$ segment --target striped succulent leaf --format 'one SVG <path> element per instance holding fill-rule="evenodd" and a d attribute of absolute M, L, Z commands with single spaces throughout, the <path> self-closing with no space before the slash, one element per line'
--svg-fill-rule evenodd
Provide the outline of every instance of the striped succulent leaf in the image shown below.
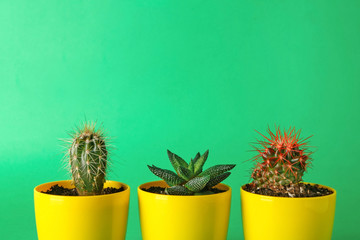
<path fill-rule="evenodd" d="M 213 178 L 225 172 L 229 171 L 235 167 L 235 165 L 233 164 L 227 164 L 225 165 L 216 165 L 212 167 L 211 167 L 199 174 L 199 176 L 204 176 L 208 175 L 212 178 Z"/>
<path fill-rule="evenodd" d="M 172 165 L 175 170 L 180 166 L 186 167 L 187 169 L 188 165 L 185 160 L 184 160 L 180 157 L 177 155 L 173 153 L 168 150 L 167 149 L 168 156 L 170 161 Z"/>
<path fill-rule="evenodd" d="M 206 175 L 201 177 L 199 176 L 192 179 L 188 181 L 185 185 L 186 188 L 193 192 L 199 192 L 204 189 L 204 188 L 209 181 L 210 180 L 210 176 Z"/>
<path fill-rule="evenodd" d="M 207 188 L 211 188 L 215 186 L 225 180 L 231 173 L 232 172 L 225 172 L 210 179 L 206 186 Z"/>
<path fill-rule="evenodd" d="M 165 189 L 165 192 L 170 195 L 193 195 L 193 192 L 192 192 L 185 187 L 181 185 L 175 185 L 177 186 L 173 186 Z"/>
<path fill-rule="evenodd" d="M 148 164 L 148 167 L 152 173 L 164 180 L 168 185 L 172 186 L 181 184 L 186 181 L 175 173 L 169 170 L 159 168 L 153 165 L 154 166 L 149 166 Z"/>
<path fill-rule="evenodd" d="M 202 172 L 202 169 L 207 159 L 209 152 L 209 150 L 208 150 L 194 162 L 194 171 L 195 175 L 197 175 Z"/>
<path fill-rule="evenodd" d="M 193 172 L 187 168 L 183 167 L 184 166 L 179 166 L 176 172 L 177 172 L 179 176 L 186 180 L 188 180 L 192 178 L 193 174 Z"/>
<path fill-rule="evenodd" d="M 200 153 L 198 152 L 193 160 L 192 158 L 191 160 L 188 167 L 189 170 L 194 173 L 194 167 L 195 163 L 200 157 Z"/>

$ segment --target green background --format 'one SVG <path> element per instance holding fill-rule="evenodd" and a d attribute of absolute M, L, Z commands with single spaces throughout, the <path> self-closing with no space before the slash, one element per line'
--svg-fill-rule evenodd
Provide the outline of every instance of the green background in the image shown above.
<path fill-rule="evenodd" d="M 70 1 L 59 0 L 51 1 L 2 0 L 0 4 L 0 190 L 1 194 L 0 217 L 0 238 L 9 240 L 36 239 L 36 230 L 33 207 L 33 188 L 40 183 L 70 178 L 68 174 L 61 166 L 62 151 L 59 139 L 67 137 L 66 132 L 85 118 L 102 122 L 114 139 L 113 166 L 110 179 L 125 182 L 132 187 L 127 239 L 134 240 L 141 239 L 137 205 L 136 187 L 142 183 L 156 179 L 147 168 L 145 164 L 155 164 L 161 167 L 170 168 L 166 153 L 167 148 L 189 160 L 196 152 L 210 149 L 208 164 L 237 163 L 233 173 L 225 182 L 234 188 L 228 240 L 243 239 L 239 195 L 239 187 L 249 181 L 249 170 L 252 164 L 244 161 L 252 157 L 250 144 L 257 136 L 253 129 L 264 131 L 268 125 L 279 124 L 284 127 L 295 126 L 303 129 L 304 136 L 313 134 L 312 145 L 317 147 L 313 164 L 304 180 L 334 187 L 338 192 L 338 199 L 333 239 L 359 239 L 358 221 L 360 196 L 358 186 L 359 182 L 360 88 L 360 1 L 283 1 L 238 0 L 228 1 L 203 0 L 175 1 L 156 0 Z M 282 227 L 292 223 L 290 218 L 278 224 Z"/>

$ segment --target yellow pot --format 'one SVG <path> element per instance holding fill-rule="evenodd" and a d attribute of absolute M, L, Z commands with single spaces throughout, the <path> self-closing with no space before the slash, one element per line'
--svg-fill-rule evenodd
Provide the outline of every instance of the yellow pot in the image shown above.
<path fill-rule="evenodd" d="M 336 195 L 336 191 L 330 187 L 321 186 L 330 189 L 335 193 L 326 196 L 303 198 L 291 198 L 266 196 L 250 193 L 244 190 L 242 185 L 240 190 L 241 194 L 241 200 L 243 227 L 245 240 L 309 240 L 331 240 L 335 211 Z"/>
<path fill-rule="evenodd" d="M 71 181 L 59 181 L 42 184 L 38 186 L 34 189 L 34 197 L 37 231 L 39 240 L 125 240 L 128 212 L 130 187 L 120 182 L 110 181 L 105 182 L 105 187 L 113 187 L 118 188 L 122 186 L 126 189 L 122 192 L 104 195 L 90 196 L 60 196 L 41 193 L 41 191 L 46 191 L 53 185 L 58 184 L 63 187 L 72 188 Z"/>
<path fill-rule="evenodd" d="M 180 196 L 166 195 L 151 193 L 141 190 L 143 188 L 148 188 L 152 186 L 168 187 L 164 181 L 156 181 L 143 184 L 138 187 L 139 210 L 142 235 L 142 240 L 226 240 L 229 219 L 231 198 L 231 188 L 223 183 L 216 186 L 220 189 L 226 190 L 226 192 L 208 195 L 186 196 Z"/>

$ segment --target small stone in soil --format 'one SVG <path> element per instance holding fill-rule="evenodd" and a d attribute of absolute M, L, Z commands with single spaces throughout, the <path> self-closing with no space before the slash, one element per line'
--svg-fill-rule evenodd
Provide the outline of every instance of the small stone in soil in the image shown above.
<path fill-rule="evenodd" d="M 293 186 L 284 186 L 284 189 L 277 191 L 271 189 L 265 188 L 257 188 L 253 186 L 250 184 L 246 184 L 243 188 L 245 191 L 261 195 L 271 196 L 282 197 L 292 197 L 296 198 L 303 197 L 316 197 L 329 195 L 333 193 L 330 189 L 324 188 L 318 185 L 319 184 L 312 185 L 310 184 L 300 183 Z"/>
<path fill-rule="evenodd" d="M 57 184 L 55 185 L 53 185 L 50 189 L 46 191 L 42 191 L 42 193 L 50 194 L 54 195 L 69 196 L 79 196 L 75 188 L 66 188 Z M 101 195 L 103 195 L 115 193 L 120 192 L 125 190 L 124 187 L 119 188 L 107 187 L 109 188 L 104 188 Z"/>
<path fill-rule="evenodd" d="M 150 187 L 146 189 L 147 188 L 143 188 L 141 189 L 147 192 L 161 194 L 168 195 L 165 192 L 165 188 L 161 187 L 157 187 L 154 186 Z M 225 192 L 225 190 L 223 190 L 216 188 L 212 188 L 207 191 L 209 191 L 213 193 L 213 194 Z"/>

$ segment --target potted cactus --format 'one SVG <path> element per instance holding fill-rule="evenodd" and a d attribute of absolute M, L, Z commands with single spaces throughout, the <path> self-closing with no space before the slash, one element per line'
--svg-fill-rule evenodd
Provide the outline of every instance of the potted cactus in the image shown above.
<path fill-rule="evenodd" d="M 251 176 L 252 182 L 241 187 L 241 200 L 244 234 L 245 240 L 258 240 L 262 239 L 273 240 L 330 240 L 331 238 L 335 211 L 336 191 L 332 188 L 316 184 L 302 182 L 303 175 L 311 162 L 311 152 L 308 145 L 308 141 L 310 137 L 302 139 L 300 136 L 301 131 L 296 131 L 294 127 L 283 131 L 277 126 L 274 133 L 269 127 L 268 132 L 268 136 L 262 135 L 263 139 L 257 141 L 255 148 L 257 155 L 253 158 L 256 163 Z"/>
<path fill-rule="evenodd" d="M 69 142 L 66 158 L 69 163 L 70 172 L 72 177 L 72 181 L 68 180 L 45 183 L 34 188 L 34 200 L 38 240 L 125 240 L 129 201 L 129 195 L 130 189 L 128 185 L 118 182 L 105 180 L 109 157 L 108 139 L 101 128 L 97 128 L 95 123 L 91 123 L 87 122 L 72 133 Z"/>
<path fill-rule="evenodd" d="M 222 165 L 217 165 L 209 168 L 203 171 L 203 167 L 207 159 L 209 151 L 207 151 L 202 155 L 199 153 L 188 163 L 178 156 L 168 150 L 168 156 L 175 172 L 153 166 L 148 166 L 151 172 L 162 179 L 164 181 L 156 181 L 143 184 L 138 187 L 138 193 L 140 220 L 143 240 L 208 240 L 226 240 L 230 212 L 231 192 L 231 187 L 221 183 L 231 174 L 228 172 L 236 166 L 232 164 Z M 174 231 L 174 226 L 183 226 L 180 231 Z"/>

